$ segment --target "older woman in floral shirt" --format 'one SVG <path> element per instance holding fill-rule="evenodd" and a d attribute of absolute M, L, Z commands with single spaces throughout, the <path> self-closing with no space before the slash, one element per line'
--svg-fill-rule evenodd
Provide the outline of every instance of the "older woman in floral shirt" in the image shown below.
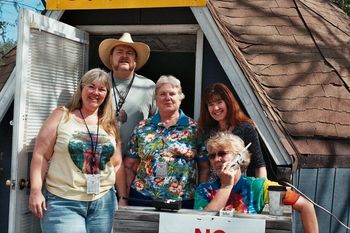
<path fill-rule="evenodd" d="M 135 129 L 132 136 L 129 146 L 129 150 L 124 160 L 125 164 L 128 189 L 130 186 L 129 205 L 147 205 L 146 202 L 135 201 L 135 199 L 147 200 L 160 199 L 165 199 L 182 200 L 182 208 L 193 208 L 193 203 L 196 186 L 197 168 L 199 168 L 199 181 L 206 181 L 209 174 L 205 153 L 205 149 L 204 145 L 197 145 L 196 140 L 197 125 L 195 121 L 184 114 L 180 108 L 181 102 L 184 98 L 179 80 L 172 76 L 161 76 L 156 84 L 155 93 L 156 102 L 158 109 L 158 113 L 151 118 L 141 121 Z"/>

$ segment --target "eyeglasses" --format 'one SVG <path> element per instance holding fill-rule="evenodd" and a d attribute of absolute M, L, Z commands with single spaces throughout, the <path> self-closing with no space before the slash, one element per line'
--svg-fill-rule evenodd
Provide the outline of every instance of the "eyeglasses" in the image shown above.
<path fill-rule="evenodd" d="M 218 157 L 222 158 L 231 152 L 229 151 L 225 151 L 221 150 L 215 153 L 212 153 L 208 154 L 208 158 L 211 160 L 215 159 L 216 156 L 220 156 Z"/>

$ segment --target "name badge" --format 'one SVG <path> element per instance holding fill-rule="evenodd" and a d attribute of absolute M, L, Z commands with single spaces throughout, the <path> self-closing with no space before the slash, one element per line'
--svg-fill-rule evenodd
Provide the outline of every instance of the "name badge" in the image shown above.
<path fill-rule="evenodd" d="M 155 172 L 156 174 L 154 175 L 158 178 L 163 178 L 167 176 L 167 164 L 164 160 L 163 162 L 159 162 L 157 163 Z"/>
<path fill-rule="evenodd" d="M 98 174 L 86 174 L 87 184 L 87 194 L 97 194 L 99 193 L 100 185 L 100 175 Z"/>

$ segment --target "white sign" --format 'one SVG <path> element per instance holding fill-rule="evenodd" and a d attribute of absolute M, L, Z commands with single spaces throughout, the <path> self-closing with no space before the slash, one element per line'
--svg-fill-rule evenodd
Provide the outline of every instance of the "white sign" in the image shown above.
<path fill-rule="evenodd" d="M 160 213 L 159 228 L 159 233 L 222 233 L 265 233 L 265 219 L 251 219 L 247 218 L 227 217 L 212 216 L 202 215 L 178 214 L 172 213 Z"/>

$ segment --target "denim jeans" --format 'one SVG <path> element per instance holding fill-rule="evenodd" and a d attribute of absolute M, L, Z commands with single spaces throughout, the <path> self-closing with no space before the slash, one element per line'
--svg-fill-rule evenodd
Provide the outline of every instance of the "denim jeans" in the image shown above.
<path fill-rule="evenodd" d="M 92 201 L 78 201 L 65 199 L 57 196 L 49 192 L 46 195 L 46 204 L 47 210 L 41 220 L 41 228 L 43 233 L 61 233 L 65 232 L 82 233 L 109 233 L 113 232 L 113 224 L 114 216 L 117 205 L 116 195 L 114 189 L 112 189 L 98 200 Z"/>

